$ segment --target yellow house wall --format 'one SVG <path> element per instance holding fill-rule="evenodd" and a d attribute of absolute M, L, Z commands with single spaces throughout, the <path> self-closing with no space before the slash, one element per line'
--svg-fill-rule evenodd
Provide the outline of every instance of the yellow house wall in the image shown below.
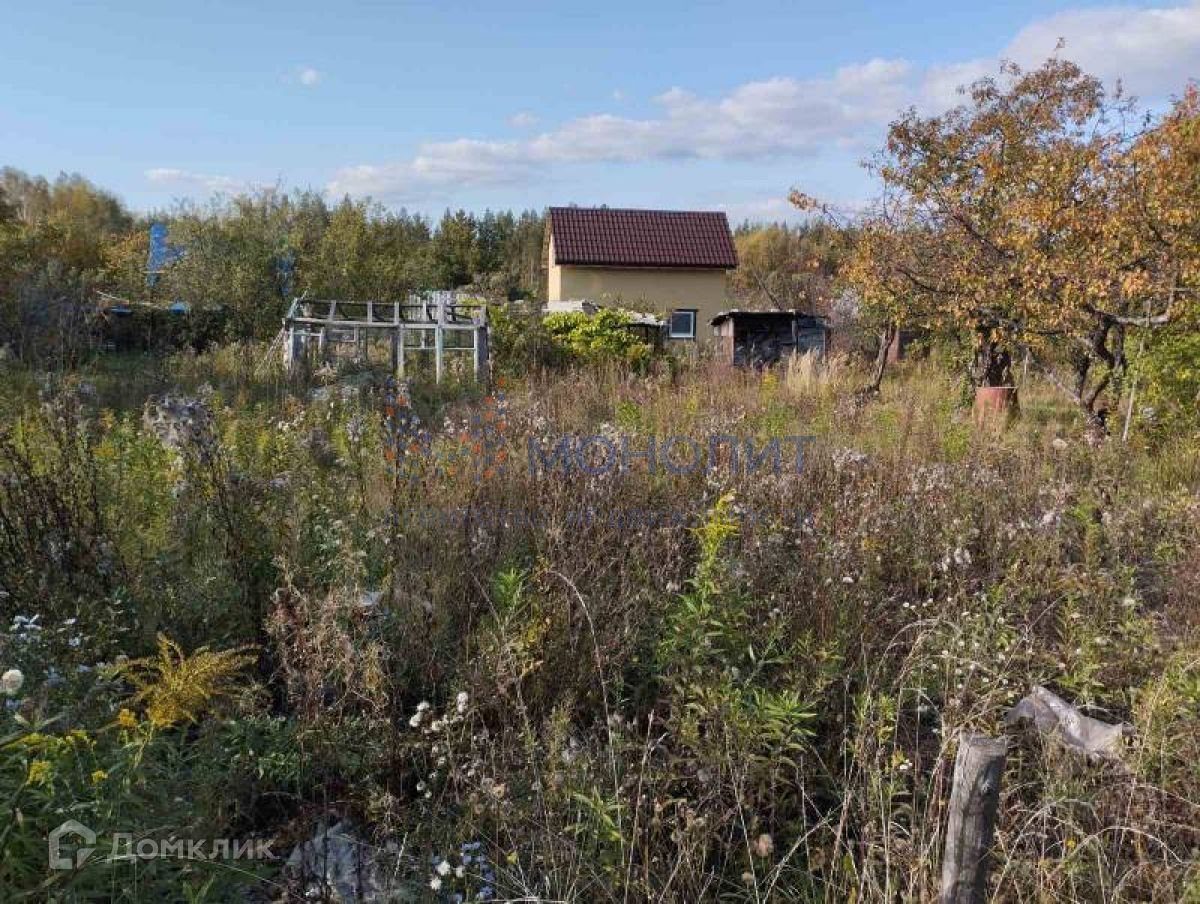
<path fill-rule="evenodd" d="M 548 251 L 547 300 L 552 301 L 564 300 L 562 293 L 562 267 L 554 263 L 555 255 L 553 237 L 549 239 Z"/>
<path fill-rule="evenodd" d="M 548 301 L 587 299 L 606 305 L 644 303 L 664 314 L 676 308 L 697 308 L 697 339 L 709 339 L 712 334 L 708 321 L 719 312 L 730 307 L 727 298 L 727 276 L 724 270 L 707 270 L 589 267 L 565 266 L 552 263 L 548 269 Z"/>

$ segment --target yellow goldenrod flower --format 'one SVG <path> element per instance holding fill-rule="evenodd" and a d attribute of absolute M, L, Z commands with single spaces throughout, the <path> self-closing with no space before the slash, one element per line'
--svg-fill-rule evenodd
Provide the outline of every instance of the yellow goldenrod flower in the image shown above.
<path fill-rule="evenodd" d="M 117 719 L 117 724 L 123 728 L 130 729 L 134 728 L 138 725 L 138 720 L 133 712 L 126 708 L 122 708 L 119 712 Z"/>
<path fill-rule="evenodd" d="M 139 689 L 130 702 L 145 705 L 146 715 L 156 728 L 166 728 L 185 722 L 193 722 L 219 698 L 229 696 L 237 686 L 239 673 L 255 662 L 256 657 L 249 646 L 218 652 L 202 647 L 187 656 L 176 642 L 160 634 L 158 638 L 158 655 L 125 663 L 121 670 L 121 675 Z"/>
<path fill-rule="evenodd" d="M 48 760 L 36 759 L 30 763 L 27 778 L 27 783 L 35 785 L 42 785 L 50 778 L 52 771 L 52 765 Z"/>
<path fill-rule="evenodd" d="M 67 734 L 66 738 L 71 745 L 78 747 L 88 747 L 92 746 L 93 742 L 85 731 L 78 729 L 73 729 Z"/>
<path fill-rule="evenodd" d="M 99 784 L 108 778 L 107 772 L 101 769 L 97 769 L 91 773 L 90 779 L 93 785 Z"/>

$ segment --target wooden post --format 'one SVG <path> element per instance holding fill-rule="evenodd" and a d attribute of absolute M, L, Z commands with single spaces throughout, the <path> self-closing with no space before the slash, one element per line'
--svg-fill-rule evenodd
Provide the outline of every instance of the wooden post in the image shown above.
<path fill-rule="evenodd" d="M 481 349 L 480 326 L 478 315 L 473 318 L 475 328 L 472 332 L 473 372 L 474 379 L 479 382 L 481 358 L 480 359 Z"/>
<path fill-rule="evenodd" d="M 405 355 L 406 333 L 405 327 L 402 323 L 398 328 L 398 344 L 397 375 L 399 379 L 405 377 Z"/>
<path fill-rule="evenodd" d="M 422 316 L 421 318 L 423 322 L 428 323 L 433 319 L 430 310 L 430 304 L 428 296 L 422 296 L 420 312 Z M 419 331 L 420 341 L 420 348 L 422 352 L 427 351 L 427 331 L 423 329 Z M 421 361 L 426 360 L 422 354 Z"/>
<path fill-rule="evenodd" d="M 400 312 L 399 312 L 399 302 L 393 302 L 392 327 L 389 332 L 390 334 L 390 349 L 391 353 L 390 362 L 390 368 L 393 375 L 399 377 L 399 354 L 398 349 Z"/>
<path fill-rule="evenodd" d="M 941 904 L 981 904 L 985 901 L 989 851 L 992 844 L 1008 741 L 965 732 L 961 737 L 955 765 L 942 869 Z"/>
<path fill-rule="evenodd" d="M 370 346 L 372 331 L 369 326 L 361 330 L 360 343 L 361 349 L 360 353 L 363 363 L 370 365 Z M 374 313 L 373 308 L 374 302 L 367 301 L 366 320 L 368 324 L 374 323 Z"/>
<path fill-rule="evenodd" d="M 437 305 L 437 320 L 435 330 L 435 383 L 441 384 L 443 375 L 444 324 L 445 320 L 445 307 L 444 300 L 439 297 Z"/>
<path fill-rule="evenodd" d="M 485 309 L 482 315 L 476 319 L 476 326 L 473 332 L 474 342 L 474 374 L 476 382 L 487 383 L 489 379 L 489 362 L 488 329 Z"/>
<path fill-rule="evenodd" d="M 295 327 L 289 325 L 286 336 L 286 347 L 284 351 L 284 360 L 286 370 L 290 372 L 294 367 L 296 345 L 295 338 Z"/>

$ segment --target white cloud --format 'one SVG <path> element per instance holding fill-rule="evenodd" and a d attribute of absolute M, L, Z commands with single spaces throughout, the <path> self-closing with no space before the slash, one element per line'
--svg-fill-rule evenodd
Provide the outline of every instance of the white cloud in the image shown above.
<path fill-rule="evenodd" d="M 248 190 L 251 186 L 247 183 L 227 176 L 203 174 L 175 168 L 162 167 L 146 170 L 144 174 L 148 181 L 156 185 L 169 186 L 185 189 L 203 189 L 209 192 L 218 192 L 234 194 Z"/>
<path fill-rule="evenodd" d="M 725 211 L 731 223 L 739 223 L 745 220 L 756 222 L 777 222 L 784 221 L 793 222 L 803 219 L 805 215 L 795 207 L 784 197 L 768 197 L 764 198 L 729 202 L 715 205 L 717 209 Z"/>
<path fill-rule="evenodd" d="M 619 89 L 614 89 L 612 93 L 612 99 L 619 103 L 624 101 L 626 96 L 623 90 Z"/>
<path fill-rule="evenodd" d="M 735 200 L 713 205 L 717 209 L 725 211 L 731 223 L 737 224 L 745 220 L 761 223 L 766 222 L 781 222 L 795 224 L 812 221 L 816 215 L 813 212 L 799 209 L 783 196 L 766 196 L 762 197 Z M 840 220 L 850 221 L 862 214 L 867 208 L 866 202 L 844 200 L 830 208 Z"/>
<path fill-rule="evenodd" d="M 1122 79 L 1131 90 L 1149 97 L 1182 91 L 1184 79 L 1200 73 L 1200 2 L 1175 7 L 1140 9 L 1113 7 L 1065 12 L 1034 23 L 1019 32 L 1005 55 L 1025 65 L 1035 65 L 1051 53 L 1059 36 L 1066 40 L 1065 57 L 1079 63 L 1084 69 L 1109 81 Z"/>
<path fill-rule="evenodd" d="M 697 159 L 746 161 L 793 158 L 819 154 L 832 147 L 844 155 L 877 144 L 887 123 L 912 103 L 933 110 L 961 101 L 955 89 L 981 76 L 997 74 L 1001 57 L 1034 67 L 1053 53 L 1060 36 L 1068 42 L 1063 55 L 1110 82 L 1121 77 L 1129 90 L 1149 99 L 1182 89 L 1187 76 L 1200 72 L 1200 0 L 1191 4 L 1153 9 L 1102 7 L 1066 11 L 1032 22 L 1016 34 L 995 58 L 966 60 L 921 69 L 902 59 L 874 59 L 840 68 L 824 78 L 798 79 L 784 76 L 744 83 L 719 96 L 703 97 L 676 86 L 654 98 L 655 114 L 639 118 L 600 113 L 578 117 L 524 140 L 493 140 L 470 138 L 423 144 L 409 160 L 347 167 L 338 171 L 327 189 L 409 203 L 437 198 L 464 187 L 518 183 L 563 165 Z M 612 96 L 619 101 L 625 96 L 617 89 Z"/>
<path fill-rule="evenodd" d="M 863 128 L 884 122 L 906 95 L 904 84 L 910 68 L 902 61 L 876 60 L 839 70 L 829 79 L 802 81 L 783 77 L 741 85 L 722 98 L 704 98 L 675 87 L 653 99 L 659 115 L 641 119 L 605 114 L 582 116 L 526 140 L 491 140 L 463 139 L 422 145 L 411 160 L 384 164 L 365 164 L 341 169 L 328 187 L 331 194 L 368 194 L 405 203 L 436 196 L 454 187 L 518 182 L 549 166 L 561 164 L 681 159 L 740 160 L 815 153 L 830 143 L 850 140 Z"/>
<path fill-rule="evenodd" d="M 1026 68 L 1035 67 L 1053 54 L 1060 39 L 1066 42 L 1059 55 L 1080 65 L 1085 71 L 1099 77 L 1111 85 L 1120 79 L 1127 91 L 1147 100 L 1181 92 L 1187 79 L 1200 73 L 1200 1 L 1173 7 L 1141 8 L 1112 6 L 1069 10 L 1035 21 L 1023 28 L 994 60 L 980 59 L 930 69 L 925 82 L 926 99 L 934 105 L 958 102 L 954 88 L 983 76 L 997 74 L 997 58 L 1009 59 Z"/>
<path fill-rule="evenodd" d="M 526 128 L 537 124 L 539 120 L 535 114 L 527 111 L 520 111 L 509 118 L 510 125 L 519 128 Z"/>
<path fill-rule="evenodd" d="M 305 66 L 298 69 L 296 76 L 297 81 L 302 85 L 306 87 L 314 87 L 322 80 L 323 74 L 318 70 L 314 68 Z"/>
<path fill-rule="evenodd" d="M 961 93 L 965 88 L 977 80 L 986 76 L 995 76 L 999 74 L 1000 58 L 993 59 L 980 59 L 963 62 L 930 67 L 924 77 L 922 95 L 918 100 L 922 106 L 932 109 L 943 109 L 962 103 L 964 99 Z"/>

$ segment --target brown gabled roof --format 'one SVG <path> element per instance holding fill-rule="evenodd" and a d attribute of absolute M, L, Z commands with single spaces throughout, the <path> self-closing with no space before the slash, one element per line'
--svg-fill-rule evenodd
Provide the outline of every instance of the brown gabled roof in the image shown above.
<path fill-rule="evenodd" d="M 548 229 L 553 238 L 556 264 L 576 265 L 682 268 L 731 269 L 737 267 L 737 255 L 726 216 L 723 212 L 674 211 L 600 208 L 550 207 Z"/>

